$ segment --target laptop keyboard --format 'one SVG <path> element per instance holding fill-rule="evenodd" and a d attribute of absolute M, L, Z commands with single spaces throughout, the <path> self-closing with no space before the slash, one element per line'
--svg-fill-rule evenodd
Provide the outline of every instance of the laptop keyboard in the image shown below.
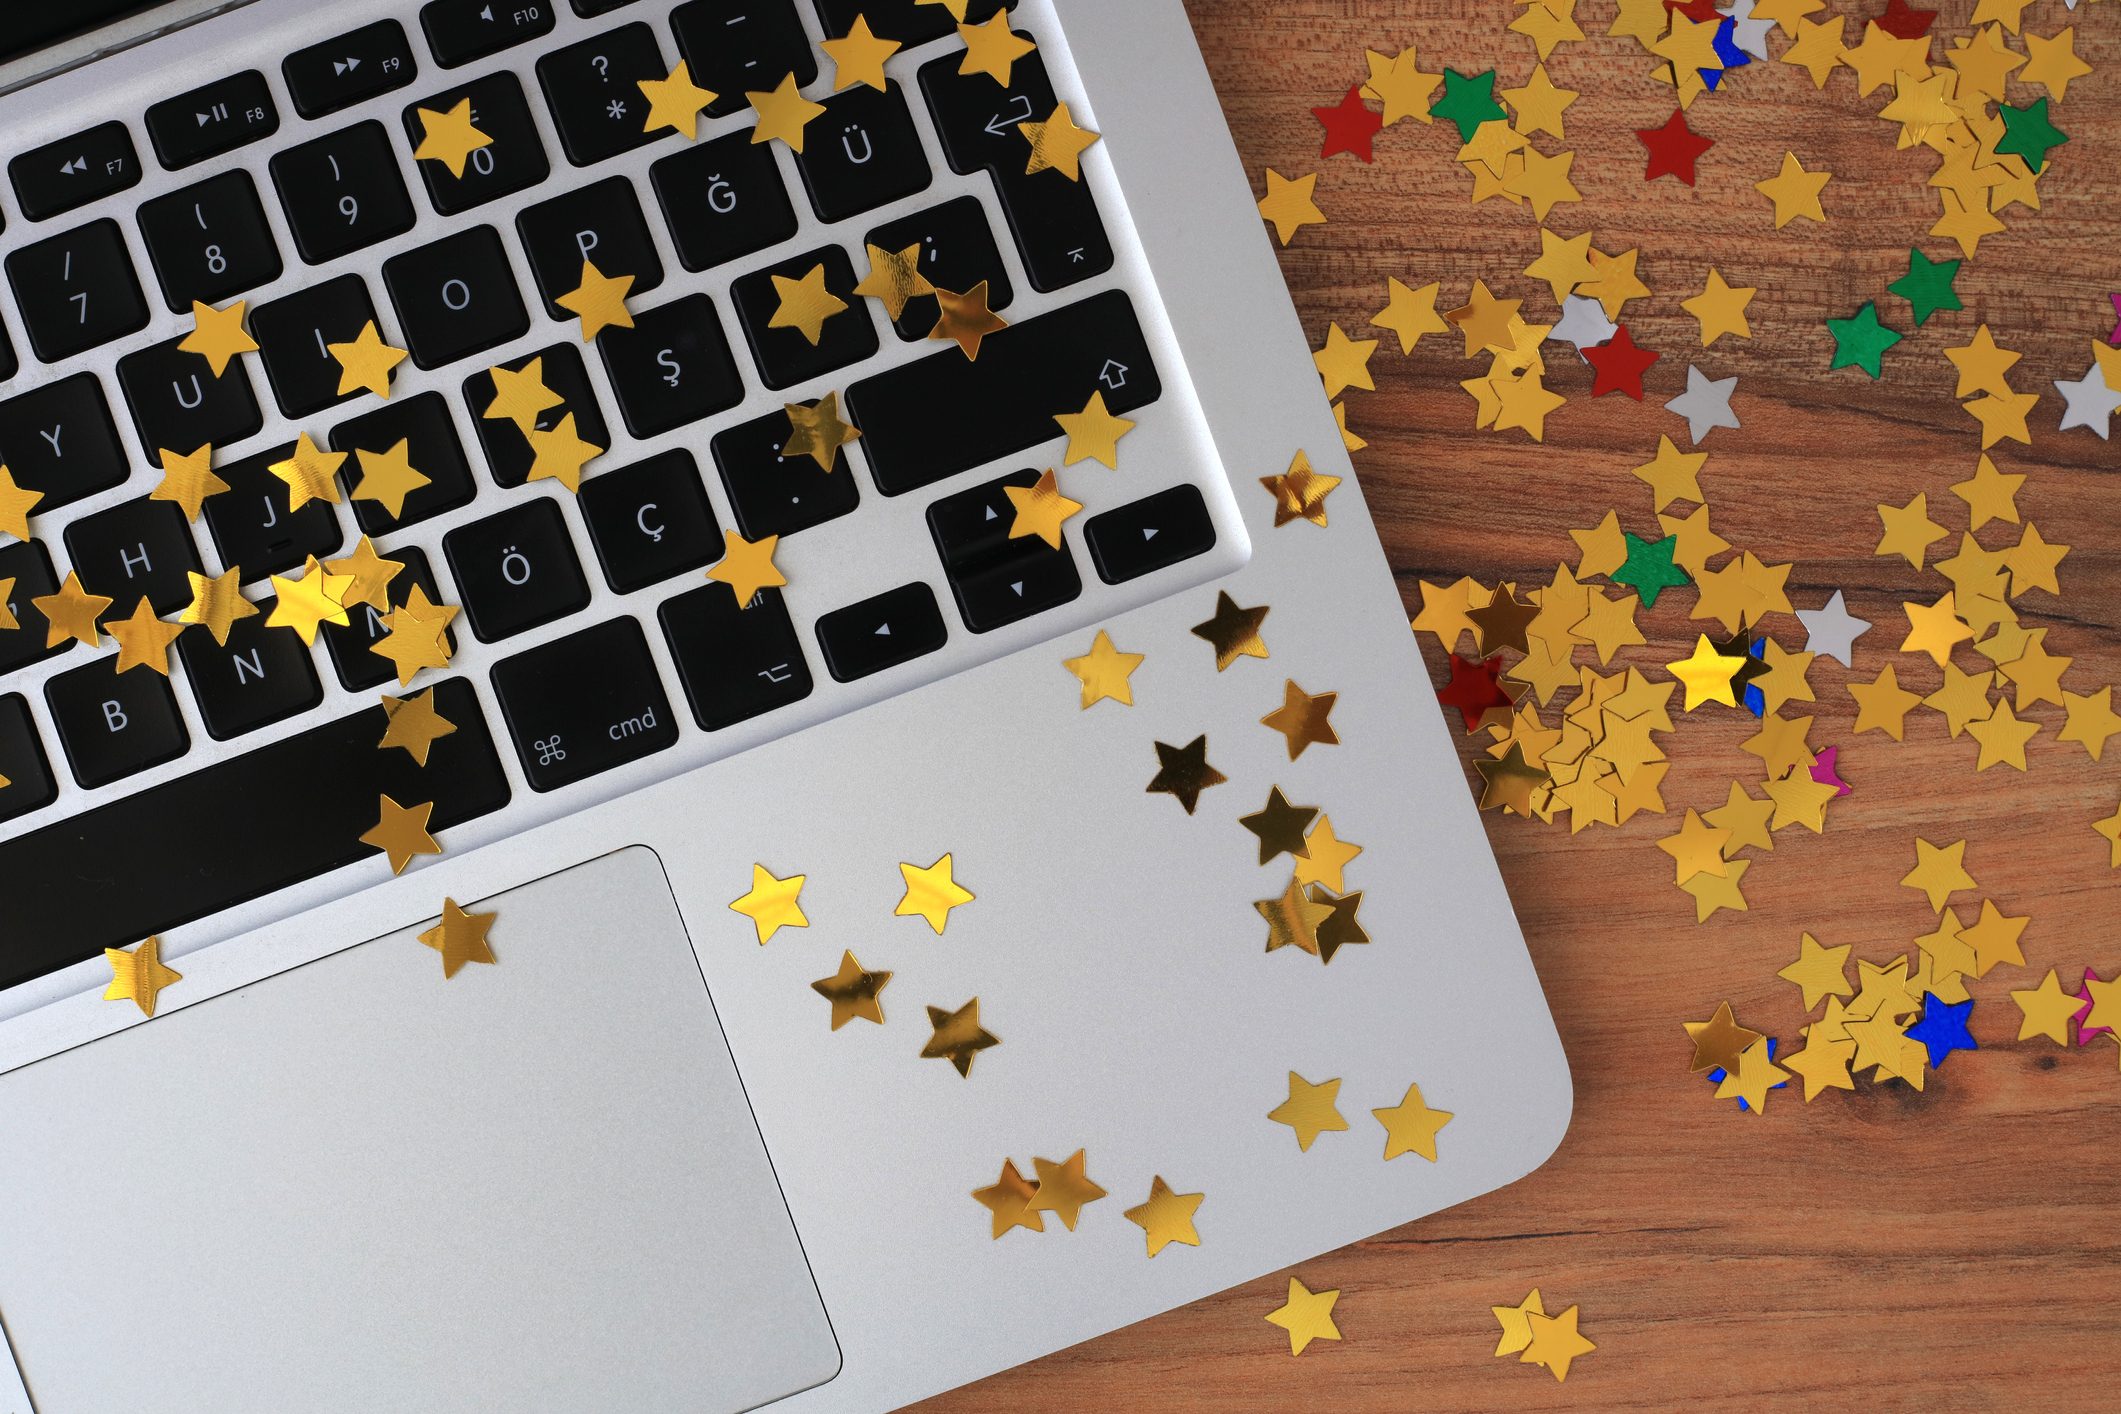
<path fill-rule="evenodd" d="M 609 798 L 585 783 L 669 751 L 677 769 L 728 751 L 672 749 L 749 725 L 743 746 L 927 680 L 911 664 L 1010 627 L 1142 602 L 1097 594 L 1160 573 L 1166 594 L 1206 576 L 1217 533 L 1197 481 L 1222 475 L 1212 465 L 1131 471 L 1133 499 L 1080 520 L 1060 547 L 1009 537 L 1010 489 L 1035 484 L 1058 427 L 1094 391 L 1136 418 L 1164 392 L 1136 296 L 1114 281 L 1115 248 L 1089 183 L 1027 173 L 1019 122 L 1047 116 L 1060 99 L 1038 52 L 1017 61 L 1010 85 L 964 74 L 946 8 L 909 0 L 573 0 L 570 8 L 437 0 L 342 33 L 203 82 L 10 159 L 0 455 L 37 503 L 29 542 L 0 539 L 0 596 L 20 627 L 0 631 L 0 878 L 54 881 L 13 892 L 0 937 L 0 987 L 362 861 L 379 793 L 435 802 L 434 829 Z M 382 610 L 358 603 L 309 643 L 269 619 L 273 577 L 350 552 L 364 535 L 399 569 L 385 595 L 460 608 L 447 639 L 465 658 L 399 689 Z M 193 577 L 234 570 L 258 609 L 219 641 L 196 625 L 176 641 L 171 674 L 116 670 L 113 652 L 47 642 L 33 601 L 72 575 L 122 619 L 142 596 L 165 619 L 192 603 Z M 862 591 L 816 603 L 801 580 L 740 606 L 727 585 L 703 581 L 725 538 L 801 537 L 837 523 L 872 526 L 848 542 Z M 922 249 L 930 281 L 952 291 L 987 282 L 989 306 L 1012 321 L 973 357 L 931 337 L 938 301 L 912 298 L 898 319 L 854 290 L 867 246 Z M 526 429 L 495 410 L 497 369 L 551 390 L 534 428 L 602 448 L 573 496 L 535 480 Z M 906 83 L 823 92 L 813 34 L 842 35 L 858 14 L 911 51 Z M 696 144 L 644 131 L 641 89 L 681 57 L 718 99 Z M 386 720 L 374 694 L 429 688 L 455 730 L 421 767 L 376 747 Z M 800 154 L 752 142 L 744 97 L 792 74 L 824 108 Z M 633 323 L 581 344 L 559 298 L 579 285 L 583 259 L 630 276 Z M 191 306 L 242 298 L 258 348 L 218 375 L 179 344 Z M 862 434 L 829 472 L 808 455 L 782 460 L 789 402 L 830 394 Z M 342 385 L 329 349 L 371 323 L 407 353 L 387 401 Z M 226 491 L 207 497 L 198 521 L 146 493 L 161 480 L 155 450 L 210 446 Z M 411 156 L 430 112 L 466 101 L 489 143 L 458 174 Z M 299 432 L 338 456 L 341 499 L 294 506 L 279 475 Z M 816 272 L 849 310 L 812 338 L 780 323 L 777 285 Z M 391 502 L 342 495 L 397 456 L 424 476 Z M 970 0 L 974 23 L 1003 7 Z"/>

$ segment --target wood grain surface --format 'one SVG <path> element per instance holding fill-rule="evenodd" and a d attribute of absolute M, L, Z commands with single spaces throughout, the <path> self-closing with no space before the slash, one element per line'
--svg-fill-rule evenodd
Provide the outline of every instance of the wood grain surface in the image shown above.
<path fill-rule="evenodd" d="M 1819 660 L 1814 745 L 1837 743 L 1855 794 L 1833 806 L 1826 835 L 1785 829 L 1743 882 L 1751 910 L 1699 925 L 1654 842 L 1676 818 L 1584 831 L 1484 817 L 1571 1057 L 1578 1099 L 1571 1132 L 1554 1160 L 1520 1184 L 1293 1269 L 1313 1288 L 1338 1287 L 1344 1338 L 1295 1358 L 1263 1315 L 1281 1302 L 1288 1273 L 1263 1279 L 930 1402 L 929 1412 L 1623 1408 L 2040 1409 L 2110 1404 L 2120 1379 L 2121 1047 L 2019 1042 L 2010 988 L 2033 986 L 2047 967 L 2121 969 L 2116 877 L 2090 824 L 2121 800 L 2121 741 L 2101 765 L 2056 738 L 2061 711 L 2040 705 L 2028 772 L 1974 770 L 1976 746 L 1918 707 L 1902 745 L 1874 732 L 1853 739 L 1847 671 Z M 1644 403 L 1588 396 L 1592 376 L 1560 345 L 1548 345 L 1549 384 L 1570 401 L 1547 419 L 1545 444 L 1475 430 L 1456 338 L 1433 336 L 1404 358 L 1385 333 L 1373 392 L 1349 394 L 1349 423 L 1370 445 L 1355 458 L 1411 614 L 1421 578 L 1544 581 L 1610 507 L 1652 529 L 1648 491 L 1629 474 L 1680 421 L 1660 405 L 1684 386 L 1687 362 L 1738 383 L 1739 430 L 1713 432 L 1704 484 L 1717 532 L 1771 562 L 1794 561 L 1790 597 L 1813 608 L 1836 586 L 1875 629 L 1856 649 L 1864 680 L 1889 660 L 1917 693 L 1941 681 L 1928 661 L 1898 654 L 1904 598 L 1935 599 L 1946 582 L 1874 556 L 1878 502 L 1929 491 L 1933 516 L 1958 532 L 1966 516 L 1947 486 L 1971 474 L 1980 444 L 1943 353 L 1984 322 L 2022 354 L 2014 386 L 2041 391 L 2030 447 L 2001 444 L 1998 465 L 2031 474 L 2018 503 L 2049 539 L 2069 544 L 2060 600 L 2034 592 L 2018 602 L 2084 692 L 2121 679 L 2121 445 L 2059 426 L 2053 379 L 2081 377 L 2121 286 L 2121 6 L 2034 1 L 2024 28 L 2044 36 L 2076 23 L 2078 51 L 2095 67 L 2052 110 L 2070 140 L 2040 184 L 2041 211 L 2013 210 L 1957 281 L 1965 312 L 1939 314 L 1886 355 L 1884 381 L 1832 371 L 1826 321 L 1876 298 L 1887 323 L 1908 330 L 1907 305 L 1884 294 L 1914 243 L 1942 258 L 1927 156 L 1903 151 L 1844 69 L 1819 93 L 1799 67 L 1757 62 L 1690 109 L 1691 126 L 1714 139 L 1695 186 L 1645 181 L 1636 130 L 1662 124 L 1674 103 L 1633 40 L 1605 38 L 1612 0 L 1580 0 L 1585 42 L 1562 45 L 1547 63 L 1555 83 L 1582 92 L 1565 124 L 1583 202 L 1555 208 L 1549 228 L 1614 252 L 1637 246 L 1651 296 L 1625 312 L 1637 342 L 1661 352 Z M 1364 77 L 1363 49 L 1418 44 L 1425 68 L 1497 69 L 1499 88 L 1522 85 L 1536 58 L 1504 0 L 1192 0 L 1190 10 L 1249 171 L 1322 172 L 1317 195 L 1332 224 L 1302 231 L 1281 262 L 1315 346 L 1332 320 L 1360 339 L 1394 275 L 1460 303 L 1476 276 L 1547 323 L 1556 311 L 1545 285 L 1519 273 L 1540 249 L 1531 213 L 1495 200 L 1473 208 L 1450 128 L 1402 123 L 1378 137 L 1375 165 L 1320 155 L 1312 114 Z M 1801 998 L 1776 976 L 1806 930 L 1875 959 L 1906 952 L 1934 915 L 1900 880 L 1917 836 L 1970 840 L 1967 860 L 1985 895 L 2031 918 L 2024 969 L 2001 968 L 1973 986 L 1978 1053 L 1954 1055 L 1919 1094 L 1896 1082 L 1800 1103 L 1794 1084 L 1755 1118 L 1690 1074 L 1682 1023 L 1730 998 L 1743 1021 L 1794 1042 Z M 1720 804 L 1733 777 L 1758 785 L 1746 718 L 1719 712 L 1682 721 L 1664 794 L 1673 811 Z M 1544 1370 L 1494 1358 L 1491 1307 L 1536 1286 L 1552 1310 L 1575 1303 L 1597 1348 L 1559 1385 Z M 1700 290 L 1709 264 L 1758 291 L 1751 337 L 1704 349 L 1680 301 Z M 1835 173 L 1822 198 L 1829 221 L 1777 230 L 1754 182 L 1773 174 L 1785 149 Z M 1684 590 L 1639 617 L 1650 643 L 1615 660 L 1649 665 L 1684 656 L 1696 630 Z M 1964 33 L 1974 0 L 1940 0 L 1939 37 Z M 1855 39 L 1882 4 L 1828 0 Z M 1764 628 L 1797 647 L 1802 626 L 1783 616 Z"/>

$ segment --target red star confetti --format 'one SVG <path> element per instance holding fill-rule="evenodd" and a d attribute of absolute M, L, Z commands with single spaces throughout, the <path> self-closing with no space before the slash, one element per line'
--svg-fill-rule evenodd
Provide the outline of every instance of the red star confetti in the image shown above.
<path fill-rule="evenodd" d="M 1328 158 L 1339 153 L 1351 153 L 1367 163 L 1374 161 L 1372 141 L 1384 125 L 1380 114 L 1368 108 L 1363 101 L 1361 84 L 1353 84 L 1339 105 L 1331 107 L 1320 107 L 1311 109 L 1326 130 L 1321 157 Z"/>
<path fill-rule="evenodd" d="M 1606 343 L 1583 350 L 1581 355 L 1596 371 L 1592 393 L 1594 397 L 1613 392 L 1620 392 L 1639 402 L 1643 399 L 1642 375 L 1662 356 L 1658 353 L 1637 347 L 1626 325 L 1622 325 Z"/>
<path fill-rule="evenodd" d="M 1695 161 L 1715 145 L 1713 140 L 1692 131 L 1687 124 L 1684 111 L 1676 108 L 1665 124 L 1659 128 L 1636 130 L 1636 135 L 1647 150 L 1646 182 L 1669 174 L 1689 186 L 1695 185 Z"/>

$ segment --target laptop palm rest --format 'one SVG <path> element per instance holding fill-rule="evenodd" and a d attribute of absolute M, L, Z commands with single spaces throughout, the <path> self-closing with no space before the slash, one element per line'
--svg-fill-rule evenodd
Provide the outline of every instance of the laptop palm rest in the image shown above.
<path fill-rule="evenodd" d="M 147 1389 L 159 1414 L 626 1410 L 732 1414 L 832 1379 L 840 1355 L 657 857 L 637 846 L 466 906 L 499 914 L 489 937 L 497 965 L 468 965 L 445 982 L 440 958 L 414 937 L 425 922 L 0 1076 L 0 1316 L 40 1414 L 137 1414 Z"/>

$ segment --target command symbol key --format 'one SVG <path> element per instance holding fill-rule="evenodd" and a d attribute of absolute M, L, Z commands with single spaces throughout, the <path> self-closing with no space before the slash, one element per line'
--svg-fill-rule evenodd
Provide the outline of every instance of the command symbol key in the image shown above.
<path fill-rule="evenodd" d="M 528 785 L 540 792 L 553 790 L 664 750 L 677 741 L 678 728 L 637 620 L 625 616 L 538 647 L 499 663 L 491 679 Z"/>

